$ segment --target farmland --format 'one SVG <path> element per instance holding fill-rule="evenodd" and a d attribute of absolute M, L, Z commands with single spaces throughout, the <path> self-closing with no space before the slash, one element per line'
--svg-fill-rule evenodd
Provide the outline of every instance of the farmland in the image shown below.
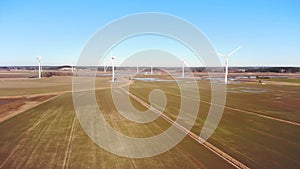
<path fill-rule="evenodd" d="M 226 106 L 222 120 L 214 134 L 208 141 L 235 157 L 252 168 L 283 168 L 288 166 L 288 168 L 295 168 L 299 163 L 298 159 L 300 155 L 299 152 L 299 142 L 300 138 L 298 134 L 300 130 L 299 125 L 299 113 L 300 107 L 297 103 L 299 100 L 299 87 L 289 86 L 263 86 L 255 84 L 231 84 L 229 87 Z M 284 119 L 298 122 L 297 125 L 293 125 L 275 120 L 259 116 L 262 114 L 268 117 L 276 117 L 280 119 Z M 241 92 L 246 87 L 255 90 L 268 90 L 268 92 L 257 93 L 255 92 Z M 208 112 L 208 103 L 202 102 L 199 112 Z M 201 113 L 196 122 L 196 124 L 202 124 L 205 119 L 206 115 Z M 192 131 L 198 134 L 202 127 L 202 125 L 195 125 Z M 205 89 L 200 89 L 200 93 L 205 94 Z M 278 92 L 281 93 L 282 98 L 278 98 Z M 170 95 L 174 95 L 176 92 L 172 91 Z M 229 91 L 234 89 L 232 93 Z M 209 101 L 204 98 L 204 101 Z M 256 102 L 259 101 L 259 106 Z"/>
<path fill-rule="evenodd" d="M 2 98 L 17 98 L 21 96 L 29 97 L 33 95 L 45 95 L 54 94 L 56 97 L 36 106 L 0 123 L 0 168 L 235 168 L 233 166 L 216 154 L 191 138 L 187 136 L 174 148 L 164 153 L 154 157 L 137 159 L 121 157 L 110 153 L 96 145 L 87 135 L 82 128 L 75 114 L 72 99 L 71 77 L 52 77 L 39 80 L 35 79 L 23 80 L 21 85 L 19 79 L 1 81 L 0 91 Z M 227 98 L 224 112 L 221 122 L 213 135 L 208 142 L 238 161 L 251 168 L 297 168 L 300 164 L 300 125 L 300 107 L 299 103 L 300 85 L 281 85 L 271 84 L 263 85 L 256 83 L 234 83 L 227 86 Z M 96 95 L 100 110 L 107 121 L 114 129 L 128 136 L 141 138 L 154 136 L 166 130 L 170 125 L 167 121 L 160 117 L 150 123 L 135 123 L 123 117 L 116 109 L 112 99 L 109 78 L 96 78 Z M 145 102 L 149 104 L 148 95 L 154 89 L 159 89 L 165 92 L 167 100 L 166 108 L 163 113 L 172 120 L 176 120 L 180 107 L 180 92 L 177 85 L 173 82 L 147 82 L 136 80 L 129 88 L 131 93 Z M 200 97 L 200 108 L 196 121 L 191 131 L 199 136 L 210 106 L 210 83 L 206 80 L 198 81 Z M 131 102 L 137 110 L 147 110 L 140 102 L 131 97 Z M 118 89 L 121 94 L 127 94 Z M 191 100 L 194 98 L 191 93 Z"/>

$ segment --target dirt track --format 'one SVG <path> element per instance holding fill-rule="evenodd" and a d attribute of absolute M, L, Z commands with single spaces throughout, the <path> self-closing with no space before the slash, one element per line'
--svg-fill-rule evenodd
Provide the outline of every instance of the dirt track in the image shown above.
<path fill-rule="evenodd" d="M 23 112 L 32 108 L 48 101 L 55 98 L 58 95 L 52 94 L 50 95 L 43 95 L 26 97 L 12 98 L 7 98 L 5 99 L 10 101 L 10 102 L 0 105 L 0 123 L 17 115 Z"/>
<path fill-rule="evenodd" d="M 168 117 L 158 110 L 152 107 L 148 104 L 140 99 L 138 97 L 131 93 L 126 91 L 127 90 L 122 89 L 122 91 L 128 94 L 134 98 L 135 100 L 139 102 L 146 107 L 159 115 L 165 120 L 175 126 L 196 141 L 201 144 L 208 149 L 226 161 L 232 165 L 237 168 L 244 169 L 248 169 L 249 167 L 232 157 L 207 141 L 203 140 L 198 136 L 194 133 L 188 130 L 184 127 L 177 123 L 173 120 Z"/>
<path fill-rule="evenodd" d="M 223 108 L 233 110 L 248 114 L 264 118 L 277 121 L 293 125 L 298 126 L 300 126 L 300 123 L 299 123 L 292 121 L 287 120 L 274 117 L 262 114 L 262 113 L 250 111 L 237 108 L 235 108 L 228 106 L 226 106 Z M 197 100 L 203 103 L 204 103 L 211 105 L 220 106 L 224 107 L 221 105 L 215 104 L 207 101 L 201 100 Z M 171 93 L 167 93 L 175 96 L 183 97 L 191 100 L 195 100 L 195 99 L 187 97 L 181 96 L 177 94 Z"/>

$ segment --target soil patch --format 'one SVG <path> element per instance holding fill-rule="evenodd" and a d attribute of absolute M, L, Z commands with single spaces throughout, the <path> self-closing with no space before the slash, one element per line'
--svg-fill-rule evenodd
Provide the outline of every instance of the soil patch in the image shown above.
<path fill-rule="evenodd" d="M 17 98 L 16 97 L 8 98 L 0 98 L 0 123 L 16 115 L 25 111 L 42 103 L 52 98 L 57 95 L 44 95 L 40 96 L 29 96 L 25 97 L 25 96 Z"/>

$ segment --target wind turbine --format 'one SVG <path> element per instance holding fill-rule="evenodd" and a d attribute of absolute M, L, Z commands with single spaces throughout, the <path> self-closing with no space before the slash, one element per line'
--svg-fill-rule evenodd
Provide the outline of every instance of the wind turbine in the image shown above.
<path fill-rule="evenodd" d="M 74 72 L 74 65 L 72 61 L 71 66 L 71 71 Z"/>
<path fill-rule="evenodd" d="M 185 61 L 183 59 L 182 63 L 183 61 L 182 66 L 182 78 L 184 78 L 185 72 L 184 68 L 185 70 Z"/>
<path fill-rule="evenodd" d="M 41 74 L 42 69 L 41 62 L 41 57 L 39 56 L 37 56 L 38 66 L 39 72 L 38 77 L 40 80 L 42 75 Z"/>
<path fill-rule="evenodd" d="M 151 76 L 153 73 L 153 66 L 151 64 Z"/>
<path fill-rule="evenodd" d="M 137 64 L 136 69 L 136 74 L 138 74 L 139 70 L 139 66 Z"/>
<path fill-rule="evenodd" d="M 112 62 L 112 82 L 115 82 L 115 77 L 114 66 L 114 62 L 116 58 L 113 56 L 111 56 Z"/>
<path fill-rule="evenodd" d="M 233 50 L 227 54 L 225 55 L 217 52 L 218 55 L 224 57 L 225 59 L 225 78 L 224 80 L 226 85 L 228 82 L 228 78 L 227 80 L 228 75 L 228 71 L 229 61 L 228 57 L 234 54 L 243 47 L 239 46 L 239 47 Z"/>
<path fill-rule="evenodd" d="M 106 72 L 108 67 L 109 66 L 105 65 L 103 67 L 103 71 Z"/>
<path fill-rule="evenodd" d="M 107 62 L 104 62 L 103 68 L 103 72 L 107 72 L 107 70 L 109 66 L 109 61 L 105 61 Z"/>

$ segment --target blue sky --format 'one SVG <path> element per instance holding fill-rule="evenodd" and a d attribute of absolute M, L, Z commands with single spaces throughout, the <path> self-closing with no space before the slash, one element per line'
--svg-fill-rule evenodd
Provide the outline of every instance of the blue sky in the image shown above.
<path fill-rule="evenodd" d="M 232 56 L 230 62 L 231 66 L 300 66 L 300 1 L 278 0 L 266 1 L 256 0 L 248 1 L 244 0 L 210 1 L 174 1 L 169 0 L 161 1 L 157 0 L 147 1 L 143 0 L 123 1 L 50 1 L 46 2 L 40 1 L 26 1 L 2 0 L 0 3 L 0 65 L 36 65 L 36 55 L 38 54 L 42 56 L 45 65 L 56 65 L 69 64 L 76 62 L 82 48 L 89 38 L 98 30 L 105 25 L 114 20 L 127 15 L 144 12 L 161 12 L 175 15 L 190 22 L 199 28 L 207 37 L 218 51 L 222 53 L 226 53 L 240 45 L 244 46 L 236 55 Z"/>

